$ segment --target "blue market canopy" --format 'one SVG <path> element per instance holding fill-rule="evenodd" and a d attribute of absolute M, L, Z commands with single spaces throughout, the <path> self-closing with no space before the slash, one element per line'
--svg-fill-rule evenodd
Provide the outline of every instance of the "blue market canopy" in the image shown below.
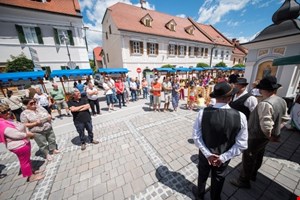
<path fill-rule="evenodd" d="M 111 74 L 115 74 L 128 73 L 128 69 L 126 68 L 102 68 L 98 69 L 99 74 L 100 73 Z"/>
<path fill-rule="evenodd" d="M 274 59 L 273 62 L 273 66 L 286 65 L 296 64 L 300 64 L 300 55 L 296 55 L 294 56 L 285 57 Z"/>
<path fill-rule="evenodd" d="M 153 69 L 159 72 L 176 72 L 176 70 L 172 68 L 155 68 Z"/>
<path fill-rule="evenodd" d="M 180 67 L 174 69 L 178 72 L 188 72 L 192 71 L 192 68 Z"/>
<path fill-rule="evenodd" d="M 44 75 L 44 71 L 33 71 L 31 72 L 15 72 L 1 73 L 0 76 L 0 81 L 3 82 L 15 81 L 22 80 L 36 80 L 40 78 L 43 79 Z"/>
<path fill-rule="evenodd" d="M 246 69 L 243 67 L 233 67 L 229 69 L 232 70 L 244 71 Z"/>
<path fill-rule="evenodd" d="M 207 70 L 201 67 L 196 67 L 191 69 L 193 70 L 191 71 L 204 71 Z"/>
<path fill-rule="evenodd" d="M 59 77 L 68 76 L 66 77 L 75 76 L 81 76 L 94 74 L 93 73 L 91 69 L 75 69 L 73 70 L 53 70 L 50 75 L 51 78 L 55 77 Z"/>

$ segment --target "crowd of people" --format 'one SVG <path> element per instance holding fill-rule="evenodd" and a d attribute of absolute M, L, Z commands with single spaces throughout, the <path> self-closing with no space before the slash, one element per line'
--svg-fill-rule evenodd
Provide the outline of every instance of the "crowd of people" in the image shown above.
<path fill-rule="evenodd" d="M 89 81 L 84 84 L 79 80 L 75 85 L 67 99 L 64 93 L 55 82 L 49 94 L 44 93 L 38 88 L 22 99 L 15 95 L 8 89 L 7 96 L 0 104 L 0 142 L 5 143 L 8 150 L 16 154 L 19 160 L 22 174 L 30 181 L 41 180 L 44 176 L 41 171 L 33 171 L 30 160 L 31 146 L 30 138 L 35 141 L 46 160 L 51 161 L 54 155 L 60 153 L 52 125 L 53 118 L 52 111 L 54 107 L 58 112 L 58 118 L 62 118 L 62 109 L 65 109 L 66 116 L 73 116 L 74 125 L 79 135 L 81 150 L 85 150 L 87 142 L 95 145 L 100 142 L 94 139 L 92 117 L 101 114 L 99 99 L 105 96 L 108 112 L 115 110 L 115 106 L 122 108 L 130 102 L 134 102 L 142 98 L 149 101 L 149 108 L 156 112 L 177 111 L 180 99 L 186 101 L 186 109 L 195 109 L 199 110 L 193 129 L 193 137 L 195 144 L 199 150 L 199 168 L 198 187 L 193 189 L 195 196 L 200 199 L 204 199 L 205 186 L 210 170 L 212 174 L 211 199 L 219 199 L 225 179 L 225 171 L 231 159 L 243 152 L 242 167 L 240 177 L 230 182 L 237 187 L 247 188 L 251 187 L 250 181 L 255 181 L 257 172 L 261 165 L 265 148 L 269 141 L 279 142 L 281 124 L 287 120 L 287 106 L 284 100 L 276 95 L 277 89 L 281 86 L 275 77 L 266 77 L 253 85 L 256 93 L 247 92 L 248 81 L 235 73 L 227 77 L 222 76 L 213 78 L 208 74 L 186 80 L 181 79 L 177 76 L 167 76 L 163 78 L 155 75 L 149 84 L 144 77 L 140 82 L 137 78 L 119 77 L 114 79 L 110 76 L 104 76 L 103 93 Z M 83 133 L 85 129 L 88 133 L 88 141 Z M 258 93 L 262 98 L 257 100 Z M 160 107 L 163 100 L 164 106 Z"/>

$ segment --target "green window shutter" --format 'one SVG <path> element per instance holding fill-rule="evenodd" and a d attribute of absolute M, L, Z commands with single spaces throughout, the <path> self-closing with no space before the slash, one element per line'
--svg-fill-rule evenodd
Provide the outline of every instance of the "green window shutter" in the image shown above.
<path fill-rule="evenodd" d="M 21 44 L 26 44 L 27 43 L 25 37 L 24 32 L 22 26 L 18 25 L 15 25 L 18 35 L 19 40 Z"/>
<path fill-rule="evenodd" d="M 72 32 L 71 30 L 67 30 L 69 40 L 70 44 L 70 45 L 74 46 L 74 42 Z"/>
<path fill-rule="evenodd" d="M 43 42 L 41 30 L 39 27 L 35 27 L 36 35 L 37 33 L 38 43 L 41 44 L 45 44 Z"/>
<path fill-rule="evenodd" d="M 58 33 L 57 29 L 53 28 L 54 34 L 54 38 L 55 44 L 61 45 L 60 44 L 60 42 L 58 37 Z"/>

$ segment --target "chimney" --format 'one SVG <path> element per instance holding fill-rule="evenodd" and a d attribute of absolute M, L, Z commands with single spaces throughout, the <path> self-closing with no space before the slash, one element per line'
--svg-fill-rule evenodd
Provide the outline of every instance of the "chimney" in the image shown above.
<path fill-rule="evenodd" d="M 146 9 L 144 6 L 144 5 L 146 2 L 146 0 L 140 0 L 141 7 L 142 9 Z"/>
<path fill-rule="evenodd" d="M 240 46 L 239 40 L 236 40 L 236 45 L 239 46 Z"/>

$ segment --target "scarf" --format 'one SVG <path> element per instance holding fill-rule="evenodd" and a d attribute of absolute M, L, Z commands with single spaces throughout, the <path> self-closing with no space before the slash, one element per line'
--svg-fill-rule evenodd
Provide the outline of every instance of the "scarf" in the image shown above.
<path fill-rule="evenodd" d="M 2 118 L 0 118 L 0 143 L 2 143 L 6 144 L 5 135 L 4 133 L 6 128 L 15 128 L 15 125 L 11 122 Z"/>

